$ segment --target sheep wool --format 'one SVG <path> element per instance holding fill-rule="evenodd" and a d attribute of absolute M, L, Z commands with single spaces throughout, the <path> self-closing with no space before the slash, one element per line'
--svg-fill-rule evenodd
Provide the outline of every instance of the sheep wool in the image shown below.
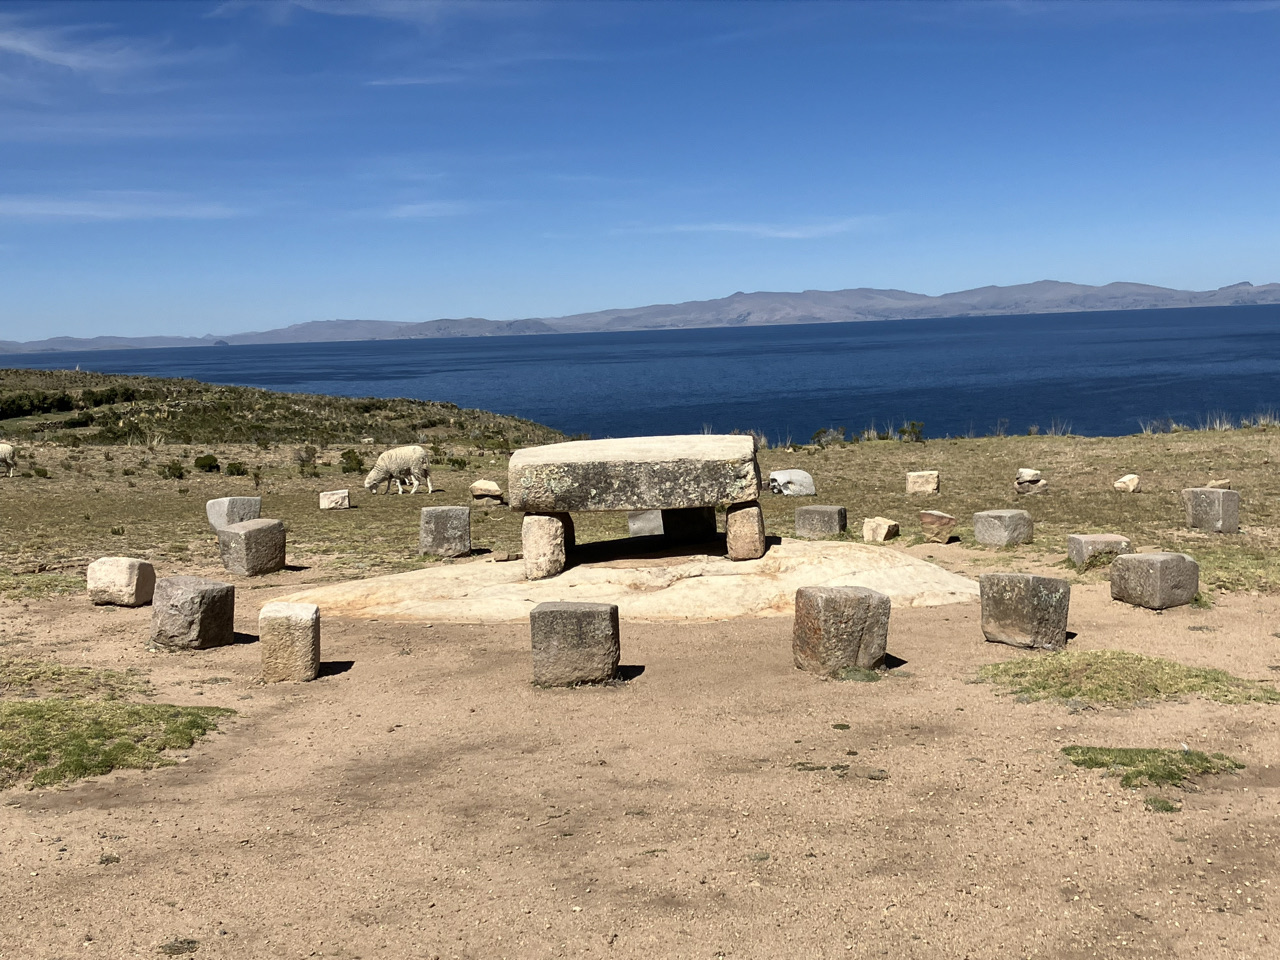
<path fill-rule="evenodd" d="M 364 481 L 364 487 L 376 495 L 378 486 L 385 481 L 387 485 L 386 491 L 389 495 L 391 482 L 395 482 L 398 493 L 403 493 L 402 480 L 408 480 L 413 484 L 410 493 L 416 493 L 421 482 L 425 481 L 428 493 L 432 492 L 427 451 L 419 445 L 410 445 L 393 448 L 383 452 L 379 457 Z"/>

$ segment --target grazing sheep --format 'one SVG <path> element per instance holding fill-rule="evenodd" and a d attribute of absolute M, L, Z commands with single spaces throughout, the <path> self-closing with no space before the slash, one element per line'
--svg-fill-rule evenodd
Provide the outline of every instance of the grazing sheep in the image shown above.
<path fill-rule="evenodd" d="M 11 444 L 5 443 L 0 443 L 0 469 L 5 470 L 5 477 L 12 477 L 15 471 L 17 464 L 15 449 Z"/>
<path fill-rule="evenodd" d="M 402 479 L 412 481 L 411 493 L 416 493 L 422 479 L 426 481 L 428 493 L 432 492 L 427 451 L 423 447 L 416 445 L 393 448 L 383 452 L 378 458 L 375 465 L 364 481 L 365 488 L 376 495 L 377 487 L 386 480 L 388 495 L 391 482 L 395 482 L 398 494 L 404 492 L 401 483 Z"/>

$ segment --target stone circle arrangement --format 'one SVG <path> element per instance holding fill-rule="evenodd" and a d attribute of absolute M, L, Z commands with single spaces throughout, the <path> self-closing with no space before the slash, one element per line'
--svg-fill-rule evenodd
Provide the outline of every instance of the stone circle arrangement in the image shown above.
<path fill-rule="evenodd" d="M 716 536 L 716 508 L 725 509 L 727 557 L 740 561 L 759 559 L 767 550 L 755 440 L 749 436 L 695 435 L 570 442 L 523 449 L 511 456 L 508 481 L 509 508 L 521 512 L 525 578 L 550 579 L 563 571 L 575 544 L 573 512 L 626 511 L 632 538 L 662 537 L 666 543 L 696 543 Z M 158 577 L 150 561 L 128 557 L 101 557 L 87 566 L 88 595 L 93 605 L 152 606 L 150 642 L 157 650 L 198 651 L 235 643 L 235 585 L 195 576 Z M 891 602 L 887 595 L 864 587 L 812 586 L 799 587 L 795 595 L 793 658 L 797 669 L 827 678 L 845 679 L 851 672 L 881 669 L 886 661 Z M 541 602 L 528 614 L 534 684 L 540 687 L 570 687 L 616 681 L 621 657 L 619 607 L 615 603 Z M 1116 533 L 1069 534 L 1067 559 L 1078 569 L 1109 563 L 1112 599 L 1157 612 L 1194 602 L 1199 592 L 1199 566 L 1187 553 L 1134 551 L 1131 540 Z M 981 629 L 987 641 L 1037 650 L 1059 650 L 1067 645 L 1071 587 L 1065 579 L 1013 572 L 980 575 Z M 286 568 L 285 522 L 261 517 L 261 497 L 225 497 L 207 501 L 206 516 L 217 537 L 223 566 L 238 576 L 257 577 Z M 321 611 L 315 604 L 274 601 L 261 606 L 258 622 L 263 682 L 308 682 L 320 676 Z M 471 506 L 431 506 L 420 509 L 418 554 L 445 558 L 471 555 Z M 1182 491 L 1188 529 L 1215 534 L 1238 534 L 1241 497 L 1225 479 Z M 973 537 L 977 543 L 1002 549 L 1033 541 L 1035 524 L 1027 509 L 992 509 L 973 514 Z M 795 508 L 795 537 L 817 540 L 846 536 L 849 520 L 845 506 L 814 504 Z M 768 475 L 768 490 L 779 496 L 817 497 L 813 476 L 802 470 L 779 470 Z M 926 542 L 945 544 L 955 539 L 956 517 L 930 508 L 918 514 Z M 933 496 L 942 489 L 939 470 L 916 470 L 906 474 L 907 494 Z M 495 509 L 507 503 L 498 484 L 482 479 L 469 488 L 475 509 Z M 899 523 L 883 516 L 863 520 L 863 540 L 881 544 L 899 535 Z M 1046 494 L 1049 485 L 1038 470 L 1020 468 L 1013 485 L 1019 494 Z M 319 510 L 350 509 L 349 490 L 321 492 Z M 1118 493 L 1140 493 L 1140 477 L 1129 473 L 1112 484 Z"/>

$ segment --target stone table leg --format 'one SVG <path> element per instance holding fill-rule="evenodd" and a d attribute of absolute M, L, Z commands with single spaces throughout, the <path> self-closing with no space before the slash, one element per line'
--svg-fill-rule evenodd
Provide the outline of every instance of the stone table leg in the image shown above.
<path fill-rule="evenodd" d="M 566 513 L 540 514 L 529 513 L 525 515 L 522 525 L 522 546 L 526 580 L 537 580 L 556 576 L 565 569 L 568 548 L 573 546 L 574 534 L 572 518 Z"/>
<path fill-rule="evenodd" d="M 734 561 L 757 559 L 766 553 L 765 529 L 762 509 L 757 500 L 729 505 L 726 515 L 727 556 Z"/>

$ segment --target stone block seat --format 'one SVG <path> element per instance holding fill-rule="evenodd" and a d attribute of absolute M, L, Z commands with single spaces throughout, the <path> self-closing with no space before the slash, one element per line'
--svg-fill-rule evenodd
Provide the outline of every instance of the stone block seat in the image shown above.
<path fill-rule="evenodd" d="M 1022 647 L 1055 650 L 1062 649 L 1067 643 L 1067 626 L 1070 598 L 1070 583 L 1062 579 L 1019 573 L 982 574 L 979 578 L 981 602 L 981 627 L 987 641 Z"/>
<path fill-rule="evenodd" d="M 219 549 L 224 566 L 228 571 L 244 576 L 258 576 L 278 571 L 286 567 L 286 532 L 282 521 L 270 519 L 255 519 L 232 524 L 218 529 Z"/>
<path fill-rule="evenodd" d="M 1187 554 L 1168 552 L 1118 555 L 1111 563 L 1111 594 L 1113 599 L 1153 610 L 1162 610 L 1191 603 L 1199 591 L 1199 570 L 1197 562 Z"/>
<path fill-rule="evenodd" d="M 719 506 L 734 507 L 736 520 L 728 530 L 728 556 L 735 560 L 755 559 L 763 555 L 762 519 L 748 513 L 759 512 L 760 474 L 753 437 L 738 435 L 684 435 L 577 441 L 526 448 L 516 451 L 509 462 L 508 493 L 511 509 L 526 513 L 522 533 L 526 577 L 534 580 L 556 575 L 564 569 L 567 550 L 572 547 L 572 512 L 661 510 L 665 531 L 704 529 L 707 511 Z"/>

